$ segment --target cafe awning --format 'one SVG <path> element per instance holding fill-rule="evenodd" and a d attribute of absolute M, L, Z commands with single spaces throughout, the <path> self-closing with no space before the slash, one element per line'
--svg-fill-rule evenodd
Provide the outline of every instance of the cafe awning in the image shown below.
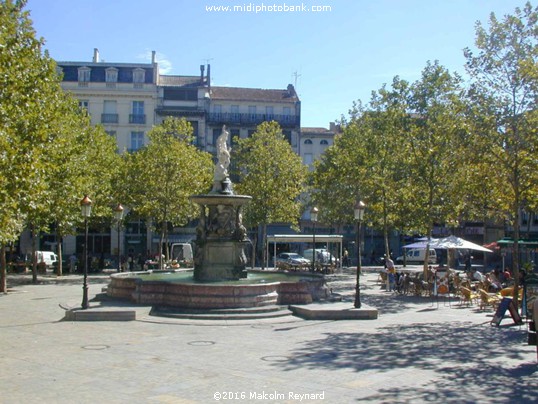
<path fill-rule="evenodd" d="M 292 234 L 288 235 L 267 235 L 267 242 L 288 243 L 313 242 L 314 238 L 314 235 L 298 234 Z M 320 242 L 331 243 L 342 243 L 343 237 L 342 235 L 320 235 L 316 234 L 315 239 L 316 243 Z"/>
<path fill-rule="evenodd" d="M 519 245 L 522 246 L 534 248 L 538 248 L 538 240 L 530 240 L 520 239 L 518 242 Z M 510 239 L 504 238 L 505 239 L 498 240 L 497 243 L 500 247 L 512 247 L 514 243 L 514 239 Z"/>

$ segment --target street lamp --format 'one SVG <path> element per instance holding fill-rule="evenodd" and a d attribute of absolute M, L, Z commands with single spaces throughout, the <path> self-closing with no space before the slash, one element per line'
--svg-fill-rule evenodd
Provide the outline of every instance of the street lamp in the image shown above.
<path fill-rule="evenodd" d="M 82 216 L 84 217 L 85 231 L 85 237 L 83 257 L 84 261 L 84 269 L 83 292 L 82 309 L 86 309 L 89 307 L 88 300 L 88 286 L 87 281 L 88 267 L 87 269 L 88 261 L 87 257 L 88 251 L 88 218 L 90 218 L 92 201 L 89 199 L 88 195 L 84 195 L 86 196 L 80 201 Z"/>
<path fill-rule="evenodd" d="M 315 239 L 316 231 L 316 223 L 318 219 L 318 211 L 317 207 L 312 207 L 310 211 L 310 217 L 313 224 L 313 247 L 312 262 L 312 266 L 311 271 L 314 272 L 315 270 L 316 250 L 316 243 Z"/>
<path fill-rule="evenodd" d="M 355 205 L 354 210 L 354 217 L 357 222 L 357 236 L 356 234 L 357 242 L 357 263 L 356 286 L 356 292 L 354 306 L 356 308 L 361 308 L 360 293 L 360 284 L 361 262 L 361 232 L 362 222 L 366 205 L 365 203 L 359 200 Z"/>
<path fill-rule="evenodd" d="M 117 233 L 118 257 L 118 272 L 121 272 L 121 254 L 120 241 L 120 237 L 121 221 L 123 217 L 124 210 L 123 206 L 119 203 L 118 204 L 114 210 L 115 218 L 117 222 Z"/>

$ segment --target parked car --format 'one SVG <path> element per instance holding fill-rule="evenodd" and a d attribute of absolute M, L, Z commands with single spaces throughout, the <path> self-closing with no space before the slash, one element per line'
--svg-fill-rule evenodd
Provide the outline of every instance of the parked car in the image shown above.
<path fill-rule="evenodd" d="M 303 266 L 310 265 L 310 261 L 297 253 L 285 252 L 277 255 L 276 259 L 276 263 L 282 262 L 285 263 L 292 265 Z"/>
<path fill-rule="evenodd" d="M 316 252 L 316 260 L 317 262 L 326 263 L 332 263 L 336 264 L 338 263 L 338 259 L 331 254 L 327 249 L 321 248 L 320 250 L 319 248 L 315 250 Z M 313 249 L 308 249 L 303 252 L 304 257 L 310 260 L 313 260 Z"/>

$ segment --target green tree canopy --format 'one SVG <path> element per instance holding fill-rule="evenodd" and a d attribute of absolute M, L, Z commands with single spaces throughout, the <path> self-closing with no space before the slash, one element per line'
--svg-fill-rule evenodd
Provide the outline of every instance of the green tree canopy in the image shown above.
<path fill-rule="evenodd" d="M 513 15 L 505 15 L 501 21 L 492 12 L 487 29 L 480 23 L 476 24 L 475 50 L 465 49 L 467 61 L 466 67 L 471 79 L 471 87 L 469 93 L 470 102 L 475 105 L 470 110 L 470 125 L 473 135 L 473 149 L 477 151 L 476 156 L 470 156 L 470 162 L 478 177 L 482 179 L 488 179 L 488 186 L 493 190 L 487 207 L 491 210 L 504 213 L 513 225 L 514 249 L 513 262 L 516 284 L 514 296 L 517 305 L 517 296 L 519 263 L 520 214 L 522 209 L 536 209 L 538 205 L 538 198 L 536 186 L 538 182 L 538 162 L 536 158 L 538 147 L 537 121 L 538 115 L 536 101 L 538 97 L 538 8 L 533 8 L 529 2 L 522 8 L 516 8 Z M 498 180 L 491 180 L 491 172 Z"/>
<path fill-rule="evenodd" d="M 212 161 L 210 155 L 197 149 L 192 143 L 192 125 L 183 118 L 180 119 L 169 117 L 160 125 L 154 127 L 148 134 L 150 141 L 148 145 L 140 150 L 126 156 L 124 196 L 122 200 L 135 214 L 150 220 L 160 227 L 161 242 L 164 242 L 168 224 L 179 226 L 187 224 L 190 220 L 198 215 L 197 207 L 189 200 L 190 195 L 198 194 L 209 190 L 212 178 Z"/>
<path fill-rule="evenodd" d="M 245 222 L 251 226 L 262 226 L 264 243 L 267 224 L 282 222 L 297 225 L 301 214 L 301 204 L 299 197 L 305 188 L 306 174 L 307 170 L 299 156 L 293 152 L 291 146 L 286 140 L 278 123 L 273 121 L 260 124 L 252 137 L 243 139 L 235 138 L 234 140 L 236 145 L 232 159 L 237 167 L 236 174 L 240 180 L 235 186 L 237 193 L 252 196 L 252 202 L 245 207 Z"/>
<path fill-rule="evenodd" d="M 99 196 L 109 194 L 110 188 L 108 171 L 116 165 L 109 162 L 115 159 L 115 145 L 101 129 L 90 127 L 90 122 L 79 110 L 74 100 L 62 90 L 55 62 L 42 50 L 43 40 L 37 39 L 28 12 L 23 11 L 26 1 L 0 1 L 0 212 L 0 246 L 17 239 L 24 227 L 29 227 L 34 234 L 47 229 L 54 221 L 63 234 L 75 229 L 74 216 L 69 212 L 79 208 L 78 203 L 85 192 L 95 195 L 96 213 L 100 212 L 99 206 L 106 206 L 105 198 Z M 34 282 L 38 278 L 34 270 Z M 5 271 L 4 261 L 1 269 Z"/>

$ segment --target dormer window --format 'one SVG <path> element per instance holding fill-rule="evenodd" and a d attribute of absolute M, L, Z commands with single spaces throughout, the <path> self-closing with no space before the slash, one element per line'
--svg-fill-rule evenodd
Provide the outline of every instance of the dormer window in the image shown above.
<path fill-rule="evenodd" d="M 116 83 L 118 79 L 118 69 L 111 67 L 106 69 L 106 77 L 105 79 L 107 83 Z"/>
<path fill-rule="evenodd" d="M 137 68 L 133 70 L 133 83 L 137 83 L 142 84 L 145 82 L 145 70 L 141 68 Z"/>
<path fill-rule="evenodd" d="M 78 79 L 79 85 L 83 86 L 87 86 L 90 81 L 91 75 L 91 69 L 87 67 L 82 67 L 78 68 Z"/>

